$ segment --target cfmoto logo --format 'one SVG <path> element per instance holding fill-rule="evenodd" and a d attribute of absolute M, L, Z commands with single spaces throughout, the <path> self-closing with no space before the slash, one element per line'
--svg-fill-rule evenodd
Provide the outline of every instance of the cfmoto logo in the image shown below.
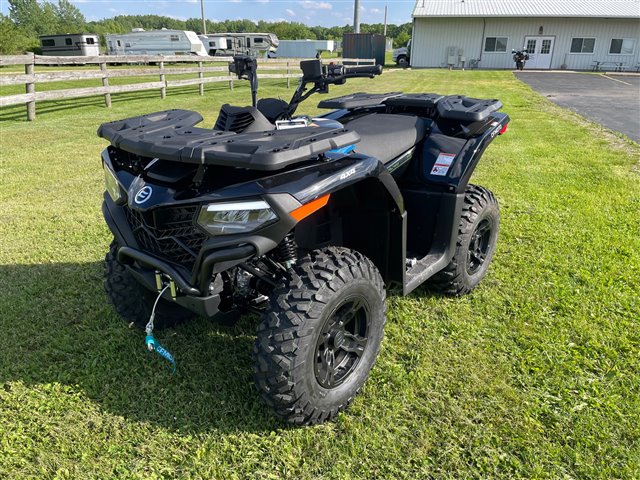
<path fill-rule="evenodd" d="M 153 191 L 151 187 L 149 186 L 145 186 L 137 192 L 134 199 L 136 204 L 141 204 L 147 201 L 151 196 Z"/>

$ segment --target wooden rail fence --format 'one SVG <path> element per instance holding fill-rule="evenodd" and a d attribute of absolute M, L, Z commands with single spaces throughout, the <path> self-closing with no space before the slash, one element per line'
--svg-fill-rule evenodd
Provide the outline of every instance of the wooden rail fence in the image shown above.
<path fill-rule="evenodd" d="M 0 69 L 0 86 L 25 84 L 25 94 L 0 95 L 0 107 L 22 104 L 26 104 L 27 118 L 30 122 L 36 118 L 36 102 L 40 101 L 64 99 L 103 95 L 106 108 L 111 106 L 111 94 L 158 89 L 162 99 L 166 98 L 167 88 L 198 85 L 200 95 L 204 95 L 204 84 L 215 82 L 227 82 L 232 90 L 237 77 L 229 74 L 227 63 L 233 59 L 229 57 L 159 56 L 155 55 L 139 56 L 64 56 L 58 57 L 27 54 L 23 55 L 0 56 L 0 67 L 12 65 L 24 65 L 24 74 L 2 74 Z M 271 78 L 286 79 L 288 88 L 292 78 L 300 78 L 299 67 L 300 59 L 259 59 L 259 71 L 278 71 L 282 73 L 259 73 L 258 78 Z M 40 83 L 52 82 L 89 80 L 101 78 L 102 86 L 64 89 L 37 92 L 36 85 Z M 48 65 L 72 66 L 87 65 L 98 65 L 100 70 L 73 70 L 36 72 L 34 67 Z M 133 83 L 124 85 L 110 85 L 109 79 L 127 77 L 143 77 L 158 76 L 159 81 Z M 357 65 L 374 65 L 375 59 L 353 59 L 335 58 L 328 61 L 339 63 L 344 62 Z M 186 74 L 197 74 L 197 78 L 167 80 L 167 75 L 183 75 Z M 107 68 L 112 65 L 146 65 L 133 68 L 121 69 Z M 197 64 L 197 66 L 168 67 L 167 64 L 186 64 Z M 220 72 L 220 75 L 205 77 L 205 73 Z M 216 63 L 225 65 L 210 65 Z"/>

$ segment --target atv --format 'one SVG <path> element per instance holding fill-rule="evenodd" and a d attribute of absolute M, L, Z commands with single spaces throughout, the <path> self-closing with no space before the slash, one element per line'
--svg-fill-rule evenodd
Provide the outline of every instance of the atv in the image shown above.
<path fill-rule="evenodd" d="M 486 274 L 496 247 L 500 218 L 497 200 L 489 190 L 468 182 L 487 145 L 506 130 L 510 118 L 499 111 L 502 102 L 428 93 L 351 94 L 321 101 L 318 106 L 330 112 L 313 118 L 294 115 L 300 103 L 315 93 L 328 93 L 330 85 L 340 85 L 353 78 L 372 78 L 382 73 L 381 66 L 346 66 L 313 60 L 301 61 L 302 76 L 290 102 L 274 99 L 258 99 L 257 62 L 249 56 L 236 56 L 229 70 L 251 83 L 252 107 L 222 106 L 213 129 L 195 126 L 203 119 L 196 111 L 170 110 L 103 124 L 97 133 L 111 143 L 102 153 L 106 187 L 102 211 L 114 238 L 106 257 L 105 290 L 117 313 L 129 323 L 147 330 L 149 349 L 160 348 L 152 338 L 153 328 L 169 328 L 199 315 L 229 324 L 246 312 L 261 316 L 254 348 L 255 381 L 262 397 L 280 419 L 303 426 L 326 421 L 347 407 L 364 384 L 380 349 L 386 317 L 385 291 L 395 288 L 405 296 L 427 281 L 431 289 L 457 296 L 472 291 Z"/>

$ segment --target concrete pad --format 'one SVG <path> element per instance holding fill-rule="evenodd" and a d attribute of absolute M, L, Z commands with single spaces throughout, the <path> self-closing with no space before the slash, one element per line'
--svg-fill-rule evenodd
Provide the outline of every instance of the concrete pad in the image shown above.
<path fill-rule="evenodd" d="M 635 141 L 640 143 L 640 77 L 631 75 L 570 73 L 530 72 L 515 72 L 516 77 L 555 103 L 568 108 L 585 117 L 610 129 L 624 134 Z"/>

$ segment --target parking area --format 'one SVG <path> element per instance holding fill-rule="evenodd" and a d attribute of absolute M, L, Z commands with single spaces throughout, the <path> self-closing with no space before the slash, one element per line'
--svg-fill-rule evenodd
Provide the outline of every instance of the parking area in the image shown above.
<path fill-rule="evenodd" d="M 635 141 L 640 143 L 640 76 L 619 75 L 611 74 L 606 75 L 577 73 L 530 72 L 516 72 L 516 77 L 557 104 L 570 109 L 593 121 L 626 135 Z"/>

